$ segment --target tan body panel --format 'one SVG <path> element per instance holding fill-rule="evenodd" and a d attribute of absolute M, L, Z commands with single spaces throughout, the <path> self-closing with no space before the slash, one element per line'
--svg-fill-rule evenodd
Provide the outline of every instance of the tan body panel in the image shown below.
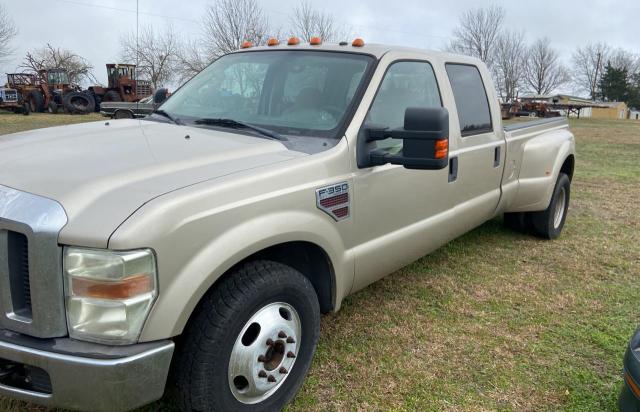
<path fill-rule="evenodd" d="M 338 311 L 343 298 L 505 211 L 545 210 L 562 164 L 576 149 L 565 120 L 504 133 L 497 97 L 488 71 L 482 62 L 472 58 L 413 49 L 368 45 L 362 48 L 323 46 L 326 50 L 367 53 L 380 60 L 345 132 L 337 145 L 311 155 L 288 149 L 283 143 L 237 133 L 135 120 L 102 122 L 0 137 L 0 156 L 6 160 L 0 167 L 0 184 L 58 200 L 65 210 L 70 220 L 59 235 L 61 244 L 118 249 L 153 248 L 157 255 L 160 294 L 144 326 L 140 341 L 164 339 L 181 333 L 198 302 L 220 277 L 240 261 L 268 247 L 294 241 L 311 242 L 322 249 L 331 262 L 333 308 Z M 422 60 L 431 63 L 439 86 L 442 102 L 449 112 L 449 155 L 459 159 L 458 180 L 448 182 L 448 169 L 419 171 L 391 165 L 358 169 L 356 159 L 358 133 L 389 65 L 398 60 Z M 455 102 L 445 67 L 448 62 L 478 66 L 487 90 L 493 126 L 492 132 L 461 137 Z M 351 212 L 347 219 L 336 221 L 316 206 L 317 188 L 346 181 L 350 186 Z M 500 148 L 499 165 L 494 165 L 495 149 Z M 28 146 L 38 142 L 39 153 Z M 319 47 L 295 46 L 302 51 Z"/>

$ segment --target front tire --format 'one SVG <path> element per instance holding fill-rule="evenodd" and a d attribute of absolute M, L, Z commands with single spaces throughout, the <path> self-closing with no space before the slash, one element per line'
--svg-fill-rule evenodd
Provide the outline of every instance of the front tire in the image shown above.
<path fill-rule="evenodd" d="M 539 237 L 547 239 L 555 239 L 559 237 L 561 233 L 566 220 L 570 197 L 570 181 L 568 176 L 564 173 L 560 173 L 555 185 L 551 201 L 547 209 L 543 211 L 531 213 L 531 221 L 533 234 Z"/>
<path fill-rule="evenodd" d="M 204 297 L 185 330 L 175 364 L 175 373 L 178 396 L 183 410 L 192 411 L 279 411 L 291 400 L 300 387 L 309 368 L 318 342 L 320 317 L 318 298 L 309 280 L 296 270 L 279 263 L 262 260 L 244 263 L 225 278 Z"/>

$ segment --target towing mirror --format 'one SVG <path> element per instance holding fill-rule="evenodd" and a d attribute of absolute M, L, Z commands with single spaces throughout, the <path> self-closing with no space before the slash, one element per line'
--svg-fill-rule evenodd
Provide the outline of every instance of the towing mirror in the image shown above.
<path fill-rule="evenodd" d="M 401 165 L 408 169 L 435 170 L 446 168 L 448 163 L 449 123 L 447 108 L 407 108 L 405 112 L 404 127 L 397 129 L 379 129 L 374 128 L 366 129 L 364 147 L 359 147 L 367 154 L 368 159 L 363 159 L 359 156 L 359 167 L 367 167 L 389 163 Z M 391 138 L 403 140 L 402 150 L 397 153 L 391 153 L 387 150 L 374 148 L 372 142 L 383 140 Z M 363 161 L 369 164 L 362 166 Z"/>

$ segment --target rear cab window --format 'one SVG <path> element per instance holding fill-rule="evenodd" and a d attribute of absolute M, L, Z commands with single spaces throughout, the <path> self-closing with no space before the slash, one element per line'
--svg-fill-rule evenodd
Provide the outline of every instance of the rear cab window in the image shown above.
<path fill-rule="evenodd" d="M 464 64 L 447 63 L 446 69 L 453 93 L 457 109 L 462 138 L 463 137 L 486 133 L 493 131 L 490 108 L 486 90 L 480 72 L 476 66 Z"/>

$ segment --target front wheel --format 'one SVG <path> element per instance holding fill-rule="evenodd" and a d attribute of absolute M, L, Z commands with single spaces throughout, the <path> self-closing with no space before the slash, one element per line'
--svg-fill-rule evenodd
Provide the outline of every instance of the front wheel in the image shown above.
<path fill-rule="evenodd" d="M 175 374 L 178 393 L 184 411 L 214 411 L 278 411 L 291 400 L 300 387 L 309 368 L 316 348 L 319 335 L 320 312 L 317 296 L 309 280 L 296 270 L 279 263 L 268 261 L 253 261 L 242 265 L 205 296 L 186 328 L 177 357 Z"/>
<path fill-rule="evenodd" d="M 547 209 L 543 211 L 531 213 L 531 221 L 533 233 L 537 236 L 547 239 L 556 239 L 561 233 L 566 220 L 570 197 L 570 181 L 568 176 L 564 173 L 560 173 L 555 186 L 551 201 Z"/>

